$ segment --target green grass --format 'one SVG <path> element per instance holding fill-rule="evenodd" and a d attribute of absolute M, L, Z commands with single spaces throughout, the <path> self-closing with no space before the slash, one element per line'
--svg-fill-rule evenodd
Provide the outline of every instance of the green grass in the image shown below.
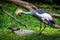
<path fill-rule="evenodd" d="M 35 34 L 24 36 L 19 36 L 15 34 L 13 34 L 10 30 L 6 29 L 11 25 L 15 25 L 13 26 L 20 27 L 22 29 L 27 29 L 25 27 L 17 23 L 9 17 L 6 15 L 0 10 L 0 40 L 60 40 L 60 29 L 55 29 L 51 27 L 47 26 L 45 30 L 43 31 L 41 35 L 38 35 L 38 34 L 40 30 L 39 31 L 39 27 L 40 23 L 39 25 L 40 22 L 35 18 L 31 15 L 27 15 L 25 14 L 21 16 L 21 17 L 15 14 L 15 11 L 18 7 L 19 9 L 19 7 L 13 4 L 8 4 L 2 3 L 3 6 L 5 10 L 6 10 L 18 19 L 27 24 L 30 30 L 36 31 L 35 32 Z M 58 13 L 59 15 L 60 11 L 60 10 L 54 10 L 50 9 L 47 5 L 41 5 L 44 7 L 40 9 L 42 9 L 48 12 L 49 13 Z M 58 19 L 56 19 L 56 22 L 59 26 L 60 24 L 60 20 Z M 25 11 L 28 11 L 24 8 L 20 7 L 21 8 Z M 48 7 L 48 8 L 47 9 L 47 7 Z M 43 26 L 44 26 L 44 25 L 43 24 Z"/>

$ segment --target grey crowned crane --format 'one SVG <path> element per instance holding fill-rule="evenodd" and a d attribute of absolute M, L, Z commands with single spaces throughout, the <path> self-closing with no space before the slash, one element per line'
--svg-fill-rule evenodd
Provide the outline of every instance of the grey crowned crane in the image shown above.
<path fill-rule="evenodd" d="M 17 14 L 21 16 L 22 14 L 32 14 L 33 16 L 37 17 L 37 19 L 39 19 L 40 21 L 42 21 L 42 22 L 40 22 L 40 27 L 42 26 L 42 22 L 47 22 L 49 26 L 50 25 L 50 26 L 53 26 L 55 23 L 54 19 L 53 18 L 53 17 L 44 11 L 42 10 L 33 10 L 29 12 L 20 12 Z M 45 27 L 47 26 L 44 23 Z M 40 28 L 40 29 L 42 29 Z"/>

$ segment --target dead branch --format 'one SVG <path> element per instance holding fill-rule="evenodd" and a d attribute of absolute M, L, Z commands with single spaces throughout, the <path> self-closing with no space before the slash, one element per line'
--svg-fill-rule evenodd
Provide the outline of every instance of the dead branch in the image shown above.
<path fill-rule="evenodd" d="M 51 27 L 58 29 L 56 28 L 60 28 L 60 26 L 56 24 L 55 24 Z M 42 22 L 50 26 L 52 26 L 48 24 L 48 23 L 44 21 Z"/>
<path fill-rule="evenodd" d="M 36 6 L 27 2 L 19 0 L 8 0 L 11 2 L 17 5 L 22 6 L 26 8 L 30 11 L 36 9 L 38 9 Z"/>
<path fill-rule="evenodd" d="M 17 19 L 5 10 L 4 10 L 2 6 L 0 4 L 0 9 L 7 15 L 17 22 L 17 23 L 21 24 L 21 25 L 26 27 L 27 29 L 27 25 L 22 22 L 21 21 Z"/>
<path fill-rule="evenodd" d="M 55 18 L 59 18 L 60 20 L 60 15 L 58 14 L 50 14 L 51 16 Z"/>

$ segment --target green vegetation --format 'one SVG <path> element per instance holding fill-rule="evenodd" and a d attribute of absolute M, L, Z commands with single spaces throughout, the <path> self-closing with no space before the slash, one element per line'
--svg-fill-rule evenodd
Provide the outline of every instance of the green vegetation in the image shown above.
<path fill-rule="evenodd" d="M 39 31 L 39 27 L 40 23 L 39 25 L 40 22 L 34 17 L 30 15 L 25 15 L 27 14 L 22 15 L 21 17 L 15 14 L 15 11 L 18 7 L 19 9 L 19 7 L 15 5 L 13 4 L 3 4 L 5 3 L 2 4 L 5 10 L 6 10 L 18 19 L 27 24 L 28 25 L 30 26 L 28 26 L 30 30 L 32 30 L 36 32 L 35 34 L 26 36 L 19 36 L 15 34 L 13 34 L 10 30 L 6 29 L 11 25 L 15 25 L 13 26 L 20 27 L 22 29 L 27 29 L 25 27 L 20 25 L 21 24 L 16 23 L 16 22 L 6 15 L 0 10 L 0 40 L 60 40 L 60 29 L 55 29 L 51 27 L 47 26 L 45 30 L 43 31 L 41 35 L 38 35 L 38 34 L 40 30 Z M 48 12 L 49 13 L 56 13 L 60 14 L 60 10 L 53 10 L 48 7 L 48 5 L 42 5 L 43 8 L 40 8 Z M 56 19 L 56 22 L 59 26 L 60 24 L 60 20 L 58 19 Z M 20 7 L 22 9 L 25 11 L 28 11 L 24 8 Z M 43 26 L 44 26 L 44 25 L 43 24 Z"/>

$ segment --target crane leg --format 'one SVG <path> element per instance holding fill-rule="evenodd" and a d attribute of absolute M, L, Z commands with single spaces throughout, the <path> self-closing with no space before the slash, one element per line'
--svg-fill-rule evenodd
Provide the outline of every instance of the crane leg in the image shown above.
<path fill-rule="evenodd" d="M 42 26 L 42 22 L 40 22 L 40 29 L 39 36 L 41 34 Z"/>
<path fill-rule="evenodd" d="M 42 22 L 40 22 L 40 31 L 39 35 L 43 32 L 46 27 L 46 24 L 44 24 L 44 28 L 42 30 Z"/>

